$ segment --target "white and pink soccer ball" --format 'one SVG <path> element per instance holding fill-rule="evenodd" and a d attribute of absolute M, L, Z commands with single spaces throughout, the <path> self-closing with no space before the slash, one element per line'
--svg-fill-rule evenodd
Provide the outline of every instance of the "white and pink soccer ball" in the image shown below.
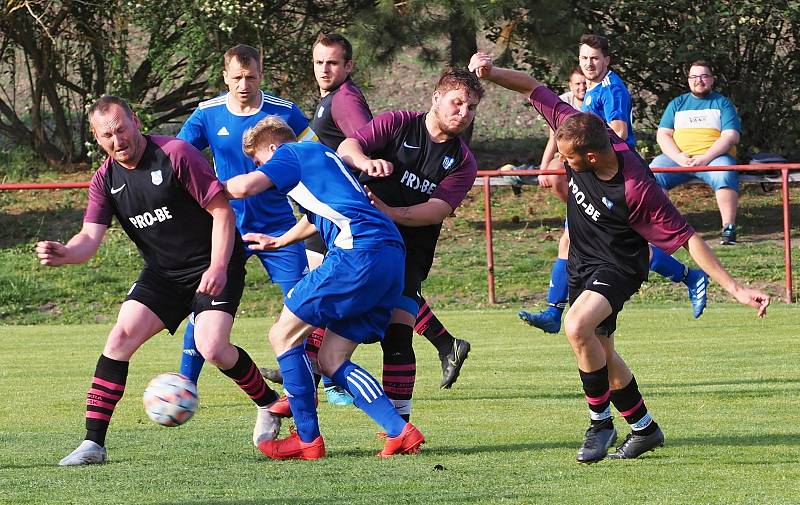
<path fill-rule="evenodd" d="M 178 373 L 163 373 L 153 378 L 144 391 L 143 400 L 146 413 L 151 420 L 163 426 L 176 426 L 186 423 L 194 414 L 198 405 L 198 395 L 196 385 L 186 377 Z"/>

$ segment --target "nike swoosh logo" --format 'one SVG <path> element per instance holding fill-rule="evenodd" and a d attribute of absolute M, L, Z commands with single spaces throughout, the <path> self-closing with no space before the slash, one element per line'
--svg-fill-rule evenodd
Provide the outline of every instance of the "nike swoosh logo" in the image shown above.
<path fill-rule="evenodd" d="M 403 146 L 409 148 L 414 149 L 418 149 L 421 147 L 417 146 L 414 146 L 410 145 L 406 142 L 404 140 Z"/>
<path fill-rule="evenodd" d="M 126 185 L 127 184 L 124 184 L 118 188 L 112 188 L 109 192 L 113 195 L 118 193 L 124 189 Z"/>
<path fill-rule="evenodd" d="M 595 280 L 594 279 L 593 284 L 596 285 L 610 286 L 610 284 L 602 282 Z"/>
<path fill-rule="evenodd" d="M 212 306 L 220 305 L 222 304 L 226 304 L 230 302 L 226 301 L 220 301 L 212 300 L 211 303 Z"/>

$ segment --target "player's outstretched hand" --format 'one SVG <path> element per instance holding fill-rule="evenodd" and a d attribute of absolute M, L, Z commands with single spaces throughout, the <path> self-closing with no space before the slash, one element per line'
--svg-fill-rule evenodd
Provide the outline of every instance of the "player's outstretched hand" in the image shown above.
<path fill-rule="evenodd" d="M 371 204 L 376 208 L 385 214 L 389 215 L 390 210 L 391 208 L 371 191 L 368 186 L 364 186 Z"/>
<path fill-rule="evenodd" d="M 261 251 L 275 250 L 285 246 L 280 237 L 274 237 L 259 233 L 248 233 L 242 236 L 243 240 L 248 243 L 248 248 L 252 250 Z"/>
<path fill-rule="evenodd" d="M 39 260 L 42 265 L 51 266 L 55 267 L 65 265 L 67 250 L 65 246 L 59 242 L 55 241 L 41 241 L 36 244 L 35 249 L 36 254 Z"/>
<path fill-rule="evenodd" d="M 771 301 L 769 296 L 761 291 L 746 287 L 741 287 L 732 293 L 736 299 L 742 304 L 749 305 L 757 309 L 758 313 L 758 317 L 762 318 L 765 316 L 767 308 Z"/>
<path fill-rule="evenodd" d="M 203 273 L 202 277 L 197 289 L 197 292 L 207 294 L 213 297 L 219 295 L 222 291 L 227 281 L 227 273 L 226 268 L 216 267 L 211 267 Z"/>
<path fill-rule="evenodd" d="M 387 160 L 379 159 L 374 159 L 367 162 L 363 170 L 368 175 L 372 177 L 385 177 L 391 175 L 393 171 L 393 164 Z"/>
<path fill-rule="evenodd" d="M 469 70 L 475 73 L 478 78 L 487 78 L 490 74 L 493 67 L 492 57 L 487 54 L 488 53 L 478 52 L 472 56 L 468 66 Z"/>

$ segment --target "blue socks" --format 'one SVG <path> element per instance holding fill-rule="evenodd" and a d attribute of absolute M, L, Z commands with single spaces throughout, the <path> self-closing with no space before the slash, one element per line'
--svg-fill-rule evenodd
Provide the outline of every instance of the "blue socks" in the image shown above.
<path fill-rule="evenodd" d="M 650 245 L 651 254 L 650 269 L 673 282 L 682 282 L 685 277 L 687 270 L 686 266 L 657 247 Z"/>
<path fill-rule="evenodd" d="M 180 369 L 180 373 L 188 378 L 196 384 L 204 364 L 205 360 L 196 347 L 194 336 L 194 314 L 190 314 L 184 336 L 183 349 L 181 358 Z"/>
<path fill-rule="evenodd" d="M 560 316 L 566 305 L 568 298 L 568 278 L 567 267 L 568 259 L 557 258 L 551 270 L 551 275 L 550 284 L 547 296 L 547 300 L 550 307 L 546 310 L 556 310 Z"/>
<path fill-rule="evenodd" d="M 396 437 L 400 434 L 407 423 L 400 415 L 392 403 L 385 394 L 378 381 L 362 368 L 348 360 L 334 373 L 332 377 L 335 383 L 344 388 L 354 397 L 354 404 L 382 427 L 389 437 Z"/>
<path fill-rule="evenodd" d="M 292 412 L 298 435 L 302 441 L 308 443 L 320 436 L 316 407 L 316 387 L 312 367 L 305 352 L 305 345 L 301 344 L 278 356 L 277 360 L 284 380 L 283 384 Z"/>

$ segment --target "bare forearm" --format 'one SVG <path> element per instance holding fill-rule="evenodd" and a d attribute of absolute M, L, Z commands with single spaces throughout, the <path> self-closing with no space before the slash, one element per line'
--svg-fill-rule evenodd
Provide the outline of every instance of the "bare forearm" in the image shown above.
<path fill-rule="evenodd" d="M 658 130 L 656 135 L 658 144 L 661 149 L 662 153 L 674 161 L 679 161 L 678 159 L 682 152 L 675 142 L 672 134 Z"/>
<path fill-rule="evenodd" d="M 353 138 L 348 138 L 341 142 L 336 152 L 349 167 L 364 171 L 363 170 L 362 166 L 370 161 L 370 158 L 365 155 L 358 141 Z"/>
<path fill-rule="evenodd" d="M 281 241 L 286 245 L 290 245 L 304 240 L 312 236 L 317 230 L 314 224 L 307 220 L 307 216 L 303 216 L 294 226 L 283 235 L 281 237 Z"/>
<path fill-rule="evenodd" d="M 718 157 L 729 153 L 730 149 L 738 142 L 738 138 L 734 138 L 731 136 L 723 135 L 715 141 L 704 155 L 708 162 L 709 162 Z"/>
<path fill-rule="evenodd" d="M 213 213 L 211 256 L 210 267 L 222 268 L 226 268 L 232 253 L 235 240 L 236 226 L 235 221 L 235 217 L 232 210 L 228 209 L 227 212 L 224 210 L 219 210 Z"/>
<path fill-rule="evenodd" d="M 71 238 L 65 245 L 65 252 L 63 259 L 65 264 L 79 264 L 87 262 L 98 250 L 100 241 L 83 232 L 80 232 Z"/>
<path fill-rule="evenodd" d="M 627 140 L 629 134 L 627 124 L 621 120 L 616 119 L 609 122 L 609 127 L 623 140 Z"/>
<path fill-rule="evenodd" d="M 555 142 L 553 130 L 550 130 L 548 140 L 544 150 L 540 166 L 542 170 L 546 169 L 550 163 L 554 158 L 557 152 L 557 146 Z"/>
<path fill-rule="evenodd" d="M 479 76 L 507 89 L 521 93 L 527 97 L 538 87 L 544 85 L 528 74 L 521 71 L 497 67 L 492 67 L 490 71 L 486 74 Z"/>
<path fill-rule="evenodd" d="M 448 206 L 446 208 L 441 205 L 434 204 L 430 202 L 406 207 L 388 207 L 384 210 L 389 217 L 397 224 L 409 227 L 419 227 L 433 225 L 441 223 L 446 217 L 452 213 L 452 209 Z"/>
<path fill-rule="evenodd" d="M 723 266 L 713 252 L 702 238 L 695 233 L 684 246 L 699 267 L 707 273 L 709 277 L 719 284 L 728 292 L 732 294 L 740 287 L 738 282 L 729 273 Z"/>

